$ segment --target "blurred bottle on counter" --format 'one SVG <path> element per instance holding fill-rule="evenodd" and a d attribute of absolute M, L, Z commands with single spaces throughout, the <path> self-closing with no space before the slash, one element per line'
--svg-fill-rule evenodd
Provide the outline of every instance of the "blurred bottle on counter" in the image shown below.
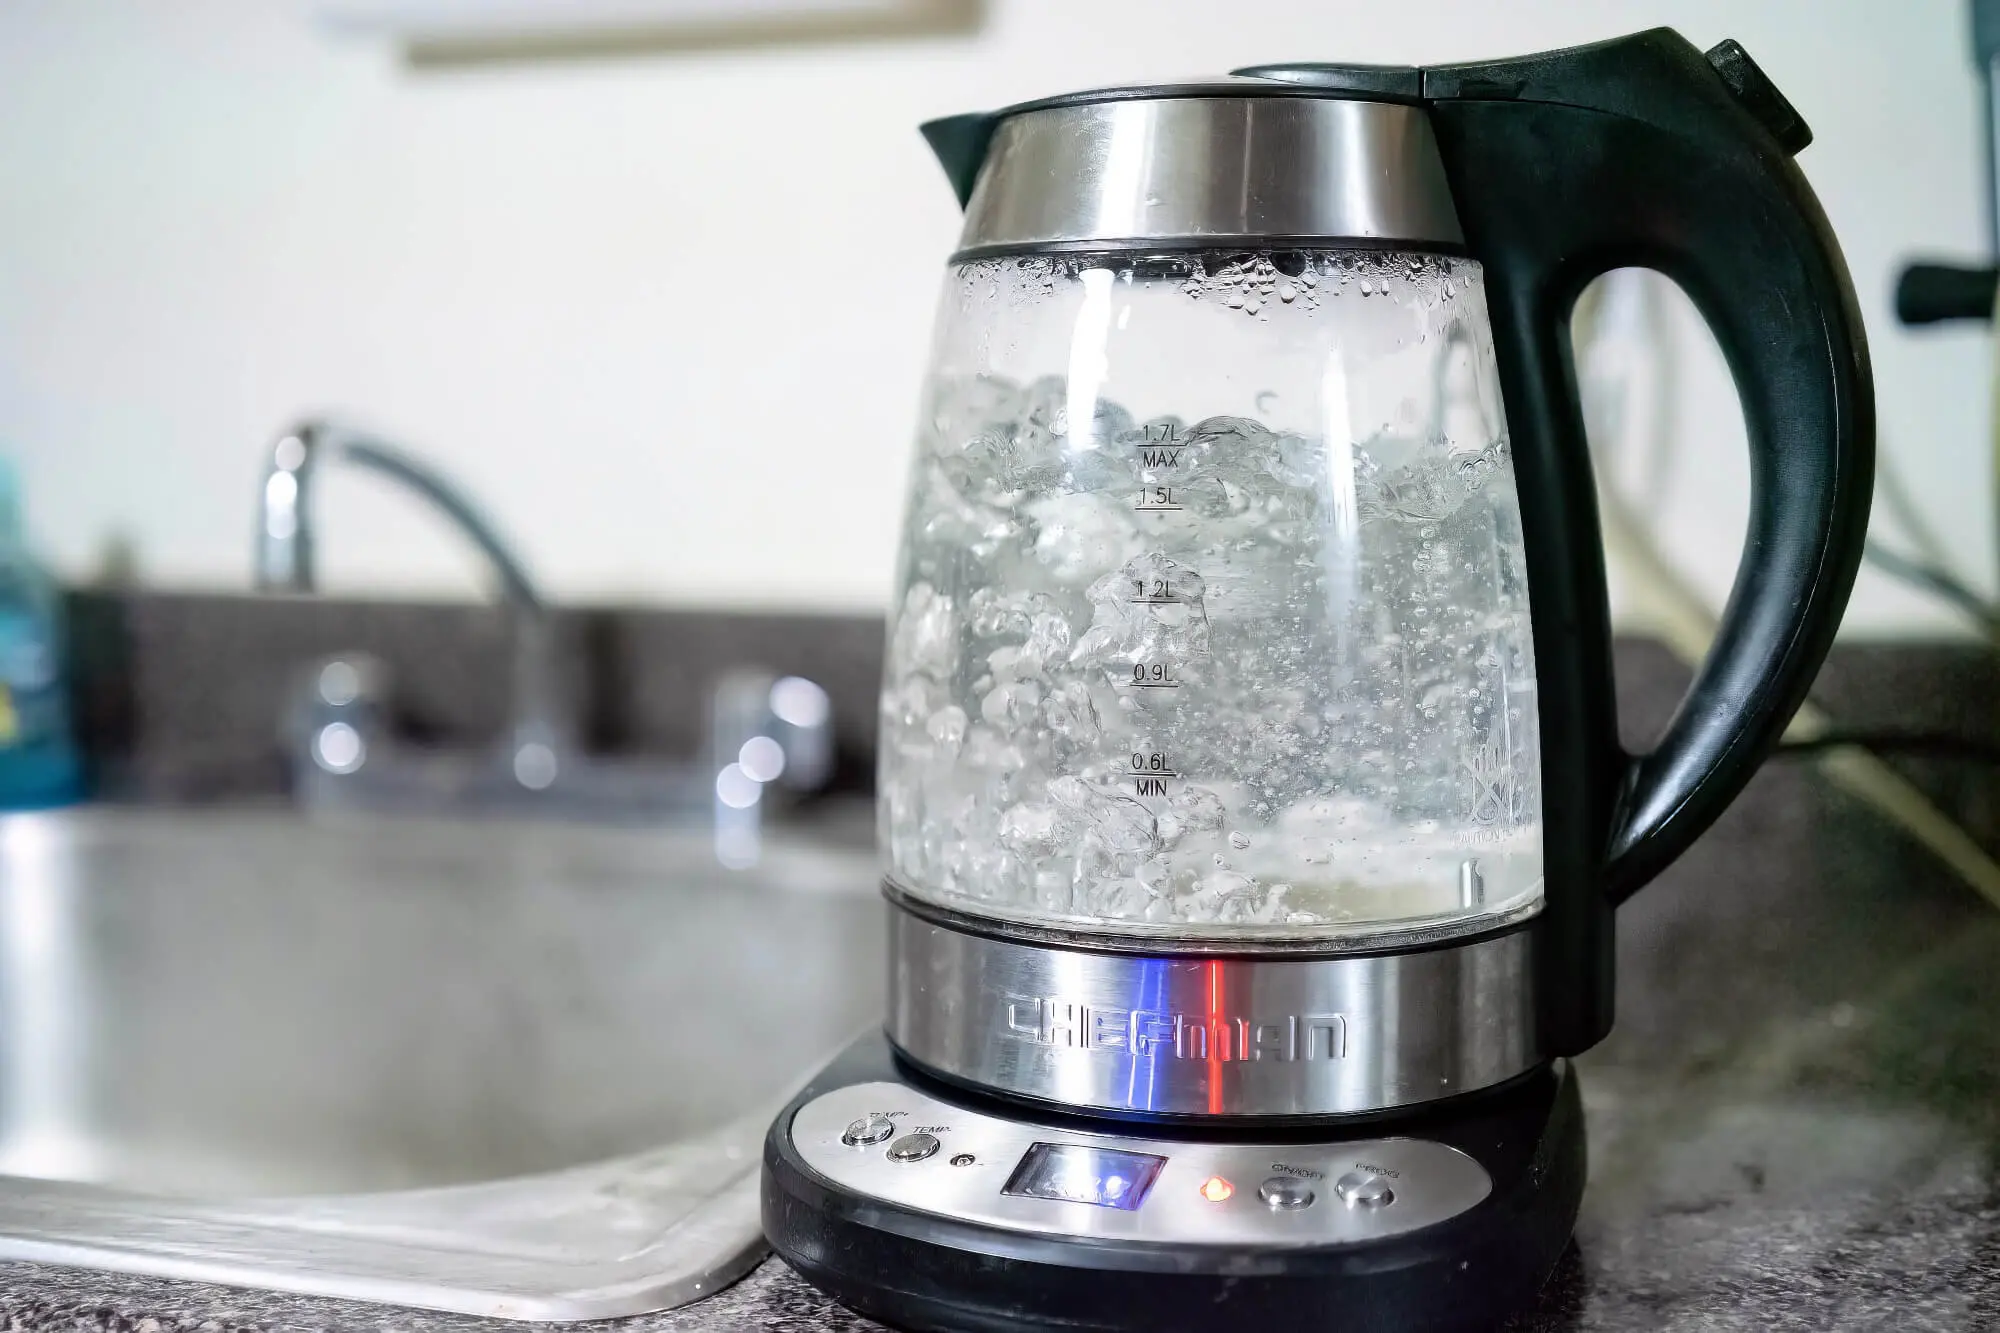
<path fill-rule="evenodd" d="M 4 458 L 0 458 L 0 812 L 72 803 L 81 796 L 81 770 L 70 727 L 63 627 L 63 603 L 55 583 L 28 553 L 16 474 Z"/>

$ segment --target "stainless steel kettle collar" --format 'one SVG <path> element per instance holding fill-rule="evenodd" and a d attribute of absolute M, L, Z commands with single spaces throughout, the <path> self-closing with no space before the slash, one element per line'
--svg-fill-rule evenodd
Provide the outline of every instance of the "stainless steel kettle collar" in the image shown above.
<path fill-rule="evenodd" d="M 1347 244 L 1462 252 L 1465 243 L 1427 111 L 1392 84 L 1361 90 L 1332 90 L 1271 77 L 1226 79 L 1097 91 L 1023 104 L 992 116 L 935 122 L 925 130 L 943 157 L 954 134 L 981 140 L 957 258 L 1038 251 Z"/>
<path fill-rule="evenodd" d="M 888 1038 L 907 1059 L 941 1077 L 997 1092 L 1078 1109 L 1145 1115 L 1248 1117 L 1358 1114 L 1412 1106 L 1501 1084 L 1545 1062 L 1536 1034 L 1532 920 L 1476 937 L 1400 952 L 1344 954 L 1121 952 L 1012 933 L 910 901 L 891 884 L 891 989 Z"/>

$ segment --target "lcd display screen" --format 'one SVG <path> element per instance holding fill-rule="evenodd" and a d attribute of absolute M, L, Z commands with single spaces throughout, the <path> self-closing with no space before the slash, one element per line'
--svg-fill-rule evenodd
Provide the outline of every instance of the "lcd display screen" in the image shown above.
<path fill-rule="evenodd" d="M 1079 1203 L 1125 1211 L 1138 1208 L 1167 1159 L 1163 1157 L 1085 1145 L 1036 1142 L 1031 1145 L 1003 1189 L 1002 1194 Z"/>

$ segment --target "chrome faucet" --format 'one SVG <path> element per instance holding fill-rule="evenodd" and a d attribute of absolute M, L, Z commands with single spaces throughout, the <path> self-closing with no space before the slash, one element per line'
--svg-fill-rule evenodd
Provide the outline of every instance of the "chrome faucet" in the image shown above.
<path fill-rule="evenodd" d="M 272 447 L 263 480 L 256 548 L 256 583 L 260 590 L 305 593 L 316 590 L 316 535 L 311 497 L 316 474 L 328 462 L 339 460 L 388 476 L 430 501 L 482 552 L 490 565 L 512 615 L 512 701 L 506 770 L 529 791 L 549 788 L 565 762 L 573 731 L 557 702 L 552 633 L 546 604 L 520 561 L 463 492 L 408 453 L 367 434 L 326 421 L 308 419 L 281 435 Z"/>
<path fill-rule="evenodd" d="M 676 766 L 580 756 L 557 677 L 549 608 L 521 562 L 461 489 L 400 448 L 365 433 L 323 420 L 309 420 L 281 434 L 270 450 L 263 477 L 255 551 L 255 581 L 261 590 L 307 594 L 315 589 L 316 534 L 310 495 L 319 469 L 335 459 L 389 476 L 430 501 L 486 556 L 512 615 L 512 704 L 504 763 L 466 766 L 446 756 L 389 755 L 385 731 L 387 669 L 362 654 L 344 654 L 312 664 L 286 720 L 300 797 L 305 802 L 417 811 L 523 806 L 586 817 L 650 818 L 700 812 L 714 819 L 718 857 L 728 865 L 753 862 L 769 789 L 810 792 L 831 776 L 832 740 L 826 696 L 813 682 L 740 668 L 715 683 L 706 711 L 708 738 L 700 760 Z"/>

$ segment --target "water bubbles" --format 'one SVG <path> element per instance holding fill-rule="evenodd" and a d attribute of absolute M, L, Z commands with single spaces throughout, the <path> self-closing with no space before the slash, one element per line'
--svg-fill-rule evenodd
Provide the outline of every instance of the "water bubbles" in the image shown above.
<path fill-rule="evenodd" d="M 1394 377 L 1430 356 L 1489 357 L 1446 327 L 1485 332 L 1477 304 L 1438 313 L 1439 302 L 1478 300 L 1478 270 L 1461 259 L 1322 251 L 1275 264 L 1269 255 L 1182 258 L 1121 271 L 1111 339 L 1166 307 L 1202 321 L 1203 336 L 1236 336 L 1238 312 L 1306 344 L 1337 331 L 1357 395 L 1339 457 L 1316 432 L 1324 390 L 1274 364 L 1266 381 L 1203 383 L 1198 368 L 1175 380 L 1112 354 L 1125 397 L 1076 397 L 1066 376 L 939 375 L 926 391 L 881 703 L 883 845 L 895 879 L 922 895 L 1033 921 L 1132 923 L 1162 930 L 1336 930 L 1457 912 L 1466 827 L 1475 826 L 1489 904 L 1520 900 L 1539 874 L 1532 659 L 1510 460 L 1494 414 L 1456 412 L 1440 424 L 1426 375 L 1398 400 Z M 959 266 L 966 316 L 947 363 L 975 367 L 1081 290 L 1079 273 L 1105 260 L 1032 257 Z M 1175 508 L 1155 515 L 1134 509 L 1140 487 L 1172 487 Z M 1037 361 L 1022 333 L 1012 364 L 1066 371 Z M 1326 304 L 1346 284 L 1350 304 Z"/>
<path fill-rule="evenodd" d="M 922 675 L 911 675 L 888 683 L 878 701 L 879 718 L 885 730 L 892 734 L 905 731 L 916 731 L 925 727 L 933 713 L 946 706 L 949 697 L 944 684 Z"/>
<path fill-rule="evenodd" d="M 1042 690 L 1035 681 L 1013 680 L 996 685 L 981 701 L 981 717 L 996 729 L 1017 731 L 1034 723 L 1038 716 Z"/>
<path fill-rule="evenodd" d="M 1078 910 L 1108 920 L 1127 920 L 1143 917 L 1154 902 L 1153 897 L 1142 882 L 1135 878 L 1103 878 L 1083 881 L 1077 885 L 1075 900 Z"/>
<path fill-rule="evenodd" d="M 1366 511 L 1429 527 L 1456 514 L 1497 473 L 1508 469 L 1510 456 L 1506 439 L 1502 436 L 1472 456 L 1454 456 L 1438 446 L 1398 452 L 1415 453 L 1413 460 L 1393 470 L 1366 468 L 1368 486 L 1361 502 Z"/>
<path fill-rule="evenodd" d="M 1033 855 L 1051 850 L 1057 842 L 1060 830 L 1056 811 L 1048 805 L 1022 803 L 1009 808 L 999 817 L 998 834 L 1003 844 L 1018 854 Z"/>
<path fill-rule="evenodd" d="M 989 727 L 975 725 L 968 730 L 961 754 L 961 762 L 969 768 L 1001 776 L 1011 775 L 1024 767 L 1026 760 L 1023 753 L 1010 737 Z"/>
<path fill-rule="evenodd" d="M 953 675 L 958 661 L 957 622 L 952 598 L 941 594 L 927 582 L 917 582 L 908 590 L 895 624 L 888 655 L 888 670 L 893 677 L 922 674 L 941 680 Z"/>
<path fill-rule="evenodd" d="M 1228 920 L 1233 916 L 1239 919 L 1252 908 L 1258 886 L 1256 878 L 1232 870 L 1219 868 L 1202 877 L 1189 907 L 1190 911 L 1210 920 Z"/>
<path fill-rule="evenodd" d="M 1032 552 L 1058 583 L 1073 584 L 1089 580 L 1106 568 L 1129 558 L 1141 544 L 1129 498 L 1098 493 L 1061 493 L 1031 502 L 1026 508 L 1037 526 Z"/>
<path fill-rule="evenodd" d="M 1158 848 L 1157 826 L 1153 814 L 1136 799 L 1093 786 L 1074 776 L 1060 776 L 1048 783 L 1048 796 L 1079 833 L 1088 834 L 1114 852 L 1149 854 Z"/>
<path fill-rule="evenodd" d="M 956 705 L 948 705 L 930 714 L 926 722 L 926 732 L 930 739 L 948 752 L 955 754 L 962 744 L 967 731 L 968 719 L 964 710 Z"/>
<path fill-rule="evenodd" d="M 1479 452 L 1458 462 L 1456 468 L 1460 483 L 1468 493 L 1479 490 L 1498 467 L 1498 456 L 1504 449 L 1504 441 L 1498 441 Z"/>
<path fill-rule="evenodd" d="M 1020 649 L 1020 662 L 1032 675 L 1046 675 L 1050 665 L 1067 659 L 1071 643 L 1071 632 L 1067 620 L 1058 615 L 1043 613 L 1034 616 L 1027 636 Z"/>
<path fill-rule="evenodd" d="M 1183 831 L 1200 832 L 1219 831 L 1227 820 L 1227 810 L 1221 797 L 1215 792 L 1205 787 L 1190 785 L 1172 797 L 1168 803 L 1169 810 Z"/>
<path fill-rule="evenodd" d="M 1091 743 L 1102 733 L 1103 724 L 1088 686 L 1073 678 L 1055 686 L 1043 704 L 1041 720 L 1053 737 L 1079 745 Z"/>
<path fill-rule="evenodd" d="M 1133 669 L 1178 664 L 1181 677 L 1195 670 L 1208 654 L 1209 627 L 1205 609 L 1206 580 L 1191 569 L 1155 551 L 1136 557 L 1091 585 L 1088 591 L 1093 622 L 1077 640 L 1068 662 L 1076 668 L 1101 671 L 1118 683 L 1130 682 Z M 1170 671 L 1160 678 L 1163 683 L 1176 675 Z"/>
<path fill-rule="evenodd" d="M 975 637 L 983 639 L 1011 638 L 1020 639 L 1028 634 L 1036 616 L 1059 614 L 1061 605 L 1047 592 L 1024 590 L 1005 590 L 985 585 L 972 593 L 967 605 L 967 616 L 970 630 Z"/>
<path fill-rule="evenodd" d="M 1004 377 L 981 374 L 940 379 L 931 386 L 928 407 L 929 436 L 934 448 L 948 452 L 962 449 L 967 439 L 988 433 L 993 423 L 1011 420 L 1020 414 L 1021 390 L 1015 382 Z"/>

